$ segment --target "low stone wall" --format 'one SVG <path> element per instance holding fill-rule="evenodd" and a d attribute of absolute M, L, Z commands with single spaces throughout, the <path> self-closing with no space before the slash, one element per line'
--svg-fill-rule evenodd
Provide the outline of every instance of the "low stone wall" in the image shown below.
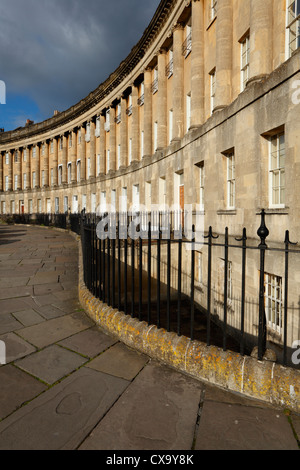
<path fill-rule="evenodd" d="M 243 357 L 237 353 L 226 351 L 214 346 L 208 346 L 198 341 L 192 341 L 188 338 L 147 324 L 108 306 L 93 296 L 86 287 L 83 280 L 83 270 L 81 244 L 79 242 L 79 300 L 86 313 L 92 318 L 99 327 L 108 333 L 113 335 L 128 346 L 195 378 L 243 395 L 298 412 L 300 412 L 300 370 L 289 368 L 267 360 L 259 361 L 252 357 L 247 356 Z"/>

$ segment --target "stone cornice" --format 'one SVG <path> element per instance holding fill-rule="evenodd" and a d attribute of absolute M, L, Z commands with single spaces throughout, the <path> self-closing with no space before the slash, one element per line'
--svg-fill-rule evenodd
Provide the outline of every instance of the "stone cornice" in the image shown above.
<path fill-rule="evenodd" d="M 171 8 L 176 5 L 176 0 L 161 0 L 159 5 L 150 23 L 144 32 L 140 40 L 132 49 L 126 59 L 122 61 L 118 67 L 108 78 L 86 97 L 79 102 L 68 109 L 42 122 L 34 124 L 11 131 L 5 132 L 0 134 L 0 145 L 9 144 L 48 132 L 53 131 L 57 128 L 66 125 L 82 115 L 98 104 L 107 96 L 132 72 L 139 62 L 145 55 L 151 44 L 166 22 Z"/>

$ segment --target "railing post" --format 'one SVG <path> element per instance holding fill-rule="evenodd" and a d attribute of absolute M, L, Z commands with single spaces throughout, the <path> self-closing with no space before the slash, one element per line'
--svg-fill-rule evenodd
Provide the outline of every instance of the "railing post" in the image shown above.
<path fill-rule="evenodd" d="M 289 231 L 287 230 L 285 234 L 285 283 L 284 304 L 284 338 L 283 342 L 284 346 L 283 351 L 283 365 L 286 366 L 287 364 L 287 332 L 288 302 L 288 281 L 289 259 L 289 245 L 297 245 L 297 243 L 294 243 L 290 242 L 289 235 Z"/>
<path fill-rule="evenodd" d="M 147 313 L 148 311 L 147 317 L 148 315 L 148 324 L 150 324 L 151 320 L 151 222 L 149 222 L 148 227 L 148 277 L 147 282 L 148 298 Z"/>
<path fill-rule="evenodd" d="M 190 337 L 193 342 L 194 338 L 194 290 L 195 270 L 195 227 L 193 224 L 192 231 L 193 235 L 191 247 L 191 322 L 190 333 Z"/>
<path fill-rule="evenodd" d="M 213 236 L 212 229 L 210 225 L 208 235 L 203 237 L 208 239 L 208 259 L 207 290 L 207 346 L 210 346 L 210 332 L 211 312 L 211 284 L 212 252 L 212 240 L 218 238 L 218 236 Z"/>
<path fill-rule="evenodd" d="M 241 326 L 240 331 L 241 335 L 240 340 L 240 353 L 242 357 L 244 354 L 244 330 L 245 308 L 245 290 L 246 268 L 246 243 L 247 239 L 246 232 L 246 228 L 244 228 L 242 238 L 238 239 L 236 237 L 236 241 L 242 241 L 242 275 L 241 308 Z"/>
<path fill-rule="evenodd" d="M 269 234 L 269 230 L 267 228 L 265 224 L 265 213 L 264 208 L 261 213 L 261 225 L 257 231 L 257 235 L 261 238 L 261 242 L 258 247 L 260 251 L 260 272 L 259 295 L 259 321 L 258 344 L 258 360 L 262 360 L 266 347 L 266 324 L 265 307 L 264 303 L 265 299 L 264 292 L 264 285 L 265 263 L 265 252 L 267 248 L 265 241 Z"/>
<path fill-rule="evenodd" d="M 225 229 L 225 233 L 224 254 L 224 308 L 223 329 L 223 350 L 226 351 L 226 347 L 227 321 L 227 309 L 228 287 L 228 227 L 226 227 Z"/>

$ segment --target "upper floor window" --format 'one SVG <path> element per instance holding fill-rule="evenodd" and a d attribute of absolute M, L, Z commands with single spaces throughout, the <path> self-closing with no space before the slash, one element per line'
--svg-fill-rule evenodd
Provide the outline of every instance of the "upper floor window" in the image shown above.
<path fill-rule="evenodd" d="M 96 120 L 95 135 L 96 137 L 100 137 L 100 116 L 97 116 Z"/>
<path fill-rule="evenodd" d="M 249 79 L 249 70 L 250 48 L 250 38 L 249 33 L 241 42 L 241 91 L 244 91 L 246 87 L 247 80 Z"/>
<path fill-rule="evenodd" d="M 138 103 L 136 103 L 140 106 L 144 105 L 144 82 L 142 82 L 140 86 L 140 94 L 138 99 Z"/>
<path fill-rule="evenodd" d="M 32 153 L 32 157 L 35 158 L 36 156 L 36 146 L 34 146 L 33 149 Z"/>
<path fill-rule="evenodd" d="M 53 153 L 54 146 L 53 141 L 54 140 L 51 140 L 50 147 L 50 153 Z"/>
<path fill-rule="evenodd" d="M 110 110 L 109 108 L 106 112 L 105 127 L 105 131 L 108 132 L 110 131 Z"/>
<path fill-rule="evenodd" d="M 169 79 L 173 74 L 173 51 L 174 50 L 170 49 L 168 54 L 169 56 L 169 61 L 167 65 L 166 66 L 166 75 Z"/>
<path fill-rule="evenodd" d="M 91 125 L 90 127 L 90 123 L 89 121 L 86 125 L 86 130 L 85 141 L 88 142 L 90 141 L 91 133 L 90 134 Z"/>
<path fill-rule="evenodd" d="M 192 49 L 192 30 L 190 25 L 186 25 L 185 32 L 185 40 L 182 45 L 182 55 L 184 55 L 184 57 L 187 57 L 190 53 Z"/>
<path fill-rule="evenodd" d="M 211 113 L 212 115 L 215 106 L 215 102 L 216 86 L 216 69 L 214 69 L 210 74 L 210 80 L 211 98 Z"/>
<path fill-rule="evenodd" d="M 131 93 L 128 97 L 128 106 L 126 110 L 126 114 L 129 116 L 132 115 L 132 95 Z"/>
<path fill-rule="evenodd" d="M 9 163 L 9 154 L 10 153 L 6 152 L 5 157 L 5 162 L 7 166 Z"/>
<path fill-rule="evenodd" d="M 285 137 L 284 133 L 282 133 L 271 137 L 270 141 L 269 162 L 269 177 L 270 199 L 270 206 L 284 206 L 285 202 Z"/>
<path fill-rule="evenodd" d="M 158 67 L 155 67 L 154 72 L 152 73 L 154 73 L 152 85 L 151 90 L 152 90 L 152 94 L 155 94 L 158 90 Z"/>
<path fill-rule="evenodd" d="M 217 13 L 217 0 L 211 0 L 211 18 L 209 19 L 213 20 L 216 17 Z"/>
<path fill-rule="evenodd" d="M 63 148 L 63 137 L 60 137 L 59 143 L 59 147 L 61 151 Z"/>
<path fill-rule="evenodd" d="M 288 57 L 290 57 L 300 46 L 300 0 L 287 0 L 287 35 Z"/>

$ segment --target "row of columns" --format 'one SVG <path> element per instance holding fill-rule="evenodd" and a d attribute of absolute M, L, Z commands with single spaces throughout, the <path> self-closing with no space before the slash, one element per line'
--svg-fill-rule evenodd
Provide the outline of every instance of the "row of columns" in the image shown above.
<path fill-rule="evenodd" d="M 233 23 L 233 0 L 218 0 L 218 6 L 216 24 L 216 87 L 215 110 L 221 109 L 229 105 L 232 100 Z M 250 75 L 249 82 L 261 79 L 270 73 L 272 69 L 271 43 L 272 39 L 272 0 L 250 0 Z M 191 0 L 192 34 L 191 69 L 191 111 L 190 122 L 192 127 L 202 125 L 205 119 L 204 80 L 204 0 Z M 128 164 L 128 122 L 126 114 L 127 104 L 127 95 L 123 95 L 119 98 L 121 109 L 121 124 L 115 123 L 116 111 L 115 105 L 110 106 L 110 120 L 109 139 L 105 135 L 105 116 L 102 112 L 98 117 L 100 121 L 100 141 L 99 145 L 100 163 L 99 174 L 102 175 L 116 170 L 117 157 L 116 138 L 116 125 L 120 125 L 120 168 L 125 168 Z M 67 183 L 67 163 L 71 161 L 71 181 L 75 182 L 77 178 L 76 161 L 81 160 L 81 181 L 86 179 L 87 158 L 90 158 L 90 178 L 96 177 L 96 139 L 95 135 L 96 115 L 90 122 L 90 146 L 89 156 L 86 155 L 86 123 L 71 131 L 73 145 L 68 153 L 67 134 L 62 135 L 63 142 L 61 159 L 62 171 L 62 183 Z M 40 186 L 41 169 L 44 171 L 45 185 L 50 185 L 50 158 L 54 186 L 58 185 L 58 141 L 60 137 L 54 137 L 53 142 L 53 155 L 49 153 L 50 141 L 45 142 L 45 154 L 41 157 L 41 145 L 36 145 L 36 157 L 30 159 L 28 154 L 26 162 L 21 162 L 20 148 L 18 161 L 13 164 L 13 155 L 11 151 L 7 173 L 9 190 L 13 189 L 13 175 L 18 174 L 18 185 L 21 190 L 23 173 L 27 174 L 27 185 L 31 188 L 31 172 L 36 172 L 36 187 Z M 132 161 L 140 160 L 140 133 L 143 129 L 144 143 L 142 157 L 153 154 L 153 124 L 154 118 L 152 108 L 152 69 L 146 68 L 143 73 L 144 77 L 144 118 L 141 129 L 139 128 L 138 95 L 138 87 L 134 83 L 131 88 L 132 100 L 132 121 L 131 125 L 132 153 Z M 172 136 L 174 140 L 182 139 L 184 131 L 184 58 L 182 54 L 183 34 L 183 25 L 177 23 L 173 29 L 173 93 L 172 97 L 173 111 L 173 127 Z M 166 50 L 160 49 L 157 54 L 158 83 L 157 110 L 157 148 L 161 149 L 167 146 L 167 128 L 168 124 L 167 103 Z M 0 191 L 4 191 L 4 153 L 0 161 Z M 78 132 L 81 131 L 81 141 L 77 147 Z M 109 150 L 109 162 L 107 162 L 107 150 Z"/>

